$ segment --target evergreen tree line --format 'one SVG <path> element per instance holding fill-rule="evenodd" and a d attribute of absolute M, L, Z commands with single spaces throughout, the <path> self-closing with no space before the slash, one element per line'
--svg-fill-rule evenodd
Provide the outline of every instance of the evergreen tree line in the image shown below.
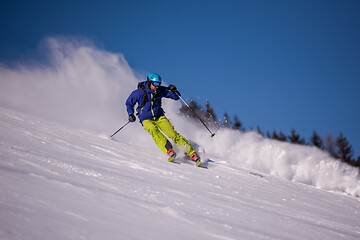
<path fill-rule="evenodd" d="M 360 155 L 355 160 L 352 147 L 345 136 L 341 132 L 335 140 L 330 134 L 324 140 L 319 136 L 315 130 L 314 130 L 309 142 L 308 142 L 293 129 L 290 135 L 286 135 L 281 131 L 277 133 L 274 129 L 273 133 L 267 132 L 265 136 L 258 125 L 256 131 L 263 136 L 268 138 L 300 145 L 311 145 L 316 147 L 321 150 L 326 151 L 333 157 L 352 166 L 360 168 Z M 213 108 L 210 105 L 209 101 L 206 101 L 205 108 L 204 110 L 194 99 L 189 102 L 191 109 L 186 106 L 182 106 L 180 112 L 188 118 L 196 118 L 200 117 L 208 126 L 219 128 L 229 128 L 241 131 L 246 131 L 236 114 L 233 120 L 231 120 L 227 112 L 224 113 L 222 120 L 218 120 Z M 251 127 L 248 131 L 254 131 Z"/>

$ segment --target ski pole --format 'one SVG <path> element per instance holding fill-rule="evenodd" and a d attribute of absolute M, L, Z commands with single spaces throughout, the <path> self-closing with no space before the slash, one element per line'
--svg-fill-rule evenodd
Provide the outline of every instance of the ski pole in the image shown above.
<path fill-rule="evenodd" d="M 127 123 L 120 128 L 108 138 L 111 139 L 112 139 L 112 137 L 125 127 L 129 122 L 130 124 L 130 121 L 127 122 Z"/>
<path fill-rule="evenodd" d="M 206 128 L 210 133 L 212 138 L 213 137 L 215 136 L 215 133 L 210 132 L 212 131 L 206 126 L 206 125 L 203 121 L 197 114 L 193 109 L 193 108 L 190 107 L 178 93 L 176 91 L 176 93 L 182 101 L 188 108 L 192 110 L 192 111 L 197 117 Z"/>

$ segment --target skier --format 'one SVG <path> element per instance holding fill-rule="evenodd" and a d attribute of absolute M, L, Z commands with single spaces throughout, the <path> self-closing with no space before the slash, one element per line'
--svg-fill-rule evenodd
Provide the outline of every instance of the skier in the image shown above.
<path fill-rule="evenodd" d="M 166 117 L 161 105 L 161 98 L 163 97 L 175 100 L 179 100 L 180 93 L 174 85 L 170 85 L 167 87 L 161 86 L 162 80 L 158 74 L 154 73 L 150 73 L 147 77 L 147 81 L 138 84 L 138 88 L 132 92 L 126 101 L 126 105 L 129 118 L 129 122 L 135 122 L 136 118 L 134 114 L 134 106 L 138 102 L 137 113 L 140 122 L 145 130 L 147 130 L 159 148 L 169 156 L 169 161 L 175 160 L 176 154 L 171 143 L 162 133 L 162 132 L 172 139 L 176 145 L 183 146 L 185 147 L 185 151 L 188 156 L 199 165 L 201 164 L 200 158 L 189 141 L 177 132 L 170 121 Z"/>

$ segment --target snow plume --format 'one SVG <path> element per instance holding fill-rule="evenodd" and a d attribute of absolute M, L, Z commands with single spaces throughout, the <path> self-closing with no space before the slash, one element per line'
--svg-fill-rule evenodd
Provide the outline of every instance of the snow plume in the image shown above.
<path fill-rule="evenodd" d="M 131 91 L 136 88 L 137 82 L 144 80 L 145 76 L 137 77 L 121 54 L 110 53 L 100 49 L 88 42 L 71 39 L 53 38 L 45 39 L 42 46 L 46 48 L 47 64 L 20 65 L 14 68 L 0 66 L 0 106 L 5 107 L 67 124 L 74 128 L 78 128 L 89 131 L 109 135 L 128 121 L 124 103 Z M 246 168 L 285 179 L 310 185 L 327 190 L 344 192 L 351 195 L 360 196 L 360 186 L 359 173 L 357 169 L 346 165 L 332 158 L 328 154 L 313 147 L 296 145 L 264 138 L 254 132 L 242 133 L 238 131 L 228 129 L 218 130 L 215 137 L 211 139 L 210 135 L 197 119 L 193 122 L 178 116 L 180 101 L 164 100 L 163 102 L 167 117 L 174 123 L 175 129 L 196 145 L 205 150 L 199 152 L 204 159 L 209 159 L 225 167 L 238 168 Z M 165 157 L 149 136 L 137 122 L 129 125 L 116 136 L 117 140 L 126 142 L 132 146 L 141 146 L 142 150 L 161 159 Z"/>
<path fill-rule="evenodd" d="M 331 157 L 327 152 L 319 150 L 316 147 L 299 145 L 267 139 L 255 132 L 240 133 L 230 129 L 225 129 L 217 132 L 216 138 L 212 140 L 199 135 L 197 140 L 206 146 L 207 155 L 211 156 L 227 165 L 239 168 L 246 168 L 282 178 L 301 183 L 314 186 L 318 188 L 331 191 L 342 192 L 355 196 L 360 197 L 360 181 L 359 170 Z M 206 141 L 201 139 L 207 139 Z"/>
<path fill-rule="evenodd" d="M 127 120 L 124 104 L 126 97 L 139 81 L 135 76 L 122 54 L 113 54 L 97 48 L 89 41 L 69 38 L 51 37 L 44 40 L 40 45 L 40 49 L 45 49 L 46 64 L 17 65 L 16 67 L 8 67 L 0 66 L 0 105 L 45 118 L 60 122 L 69 124 L 74 127 L 99 131 L 109 131 Z"/>

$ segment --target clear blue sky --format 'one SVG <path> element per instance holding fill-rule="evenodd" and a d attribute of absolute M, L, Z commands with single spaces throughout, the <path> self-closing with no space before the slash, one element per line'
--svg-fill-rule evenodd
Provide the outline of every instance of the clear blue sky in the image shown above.
<path fill-rule="evenodd" d="M 143 74 L 154 71 L 160 73 L 166 82 L 175 84 L 186 98 L 193 98 L 203 105 L 208 98 L 219 118 L 226 111 L 232 116 L 237 115 L 246 129 L 259 125 L 264 132 L 275 130 L 290 134 L 292 127 L 308 141 L 314 128 L 322 137 L 331 133 L 335 138 L 342 131 L 353 146 L 356 156 L 360 154 L 360 93 L 360 0 L 295 0 L 203 1 L 75 1 L 26 1 L 6 0 L 0 2 L 0 62 L 19 60 L 34 53 L 39 41 L 48 35 L 82 36 L 91 39 L 99 46 L 110 52 L 123 53 L 126 59 L 134 70 Z"/>

